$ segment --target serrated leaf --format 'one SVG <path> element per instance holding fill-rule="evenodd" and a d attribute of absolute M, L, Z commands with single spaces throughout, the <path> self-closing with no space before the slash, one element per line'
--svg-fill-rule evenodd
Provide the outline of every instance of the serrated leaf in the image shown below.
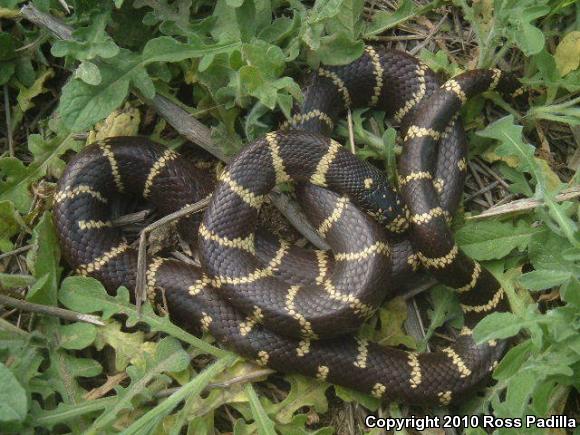
<path fill-rule="evenodd" d="M 134 366 L 130 366 L 127 371 L 131 379 L 131 384 L 125 388 L 117 387 L 117 395 L 118 399 L 113 406 L 109 408 L 95 420 L 89 429 L 89 433 L 100 433 L 114 423 L 119 413 L 126 409 L 132 409 L 134 405 L 133 401 L 140 395 L 147 399 L 152 395 L 148 390 L 147 386 L 152 380 L 160 377 L 163 373 L 182 370 L 188 366 L 190 359 L 189 355 L 185 352 L 177 340 L 171 337 L 165 337 L 158 342 L 153 356 L 147 358 L 147 362 L 145 368 L 138 368 Z"/>
<path fill-rule="evenodd" d="M 495 151 L 499 156 L 516 158 L 517 166 L 521 171 L 532 172 L 533 168 L 530 162 L 533 161 L 535 149 L 532 145 L 523 143 L 522 140 L 522 133 L 523 127 L 518 125 L 514 124 L 514 119 L 512 115 L 508 115 L 488 125 L 484 130 L 477 132 L 478 135 L 499 141 L 500 145 L 496 147 Z"/>
<path fill-rule="evenodd" d="M 154 86 L 144 66 L 154 62 L 175 62 L 185 59 L 200 57 L 206 55 L 227 52 L 239 45 L 235 43 L 231 43 L 208 46 L 198 42 L 187 44 L 183 44 L 172 38 L 163 36 L 148 41 L 143 50 L 143 54 L 138 56 L 126 50 L 122 50 L 117 56 L 100 64 L 101 82 L 98 86 L 90 85 L 79 79 L 73 79 L 63 87 L 59 106 L 59 110 L 66 126 L 72 131 L 81 131 L 88 128 L 98 121 L 104 118 L 121 105 L 128 93 L 130 84 L 135 86 L 149 98 L 154 98 Z"/>
<path fill-rule="evenodd" d="M 522 251 L 527 248 L 533 235 L 542 231 L 542 228 L 533 228 L 524 221 L 520 220 L 514 226 L 511 222 L 490 221 L 469 221 L 457 231 L 456 236 L 457 243 L 466 254 L 474 259 L 482 261 L 503 258 L 515 249 Z"/>
<path fill-rule="evenodd" d="M 286 378 L 290 383 L 291 388 L 289 394 L 282 402 L 268 406 L 267 411 L 269 415 L 275 415 L 275 420 L 283 424 L 288 424 L 292 419 L 293 414 L 300 408 L 304 406 L 311 406 L 316 412 L 323 413 L 327 411 L 328 404 L 325 393 L 330 384 L 319 383 L 300 375 L 288 375 Z"/>
<path fill-rule="evenodd" d="M 57 57 L 70 56 L 78 60 L 82 61 L 94 59 L 98 57 L 105 59 L 115 57 L 119 52 L 119 48 L 110 36 L 105 31 L 109 14 L 109 11 L 94 14 L 91 18 L 89 26 L 78 28 L 73 31 L 71 40 L 59 40 L 54 42 L 51 49 L 51 53 Z"/>
<path fill-rule="evenodd" d="M 23 113 L 34 107 L 35 105 L 32 101 L 34 98 L 49 90 L 43 86 L 46 81 L 54 76 L 54 70 L 50 68 L 43 72 L 37 77 L 32 86 L 28 87 L 22 87 L 19 92 L 17 99 L 18 107 L 22 113 Z"/>
<path fill-rule="evenodd" d="M 120 287 L 116 296 L 109 296 L 100 282 L 94 278 L 74 276 L 63 279 L 59 293 L 59 301 L 68 308 L 83 313 L 102 312 L 102 319 L 106 320 L 117 314 L 123 314 L 127 316 L 126 324 L 129 328 L 143 322 L 149 325 L 152 330 L 167 333 L 205 352 L 218 356 L 223 356 L 229 353 L 217 348 L 186 332 L 171 322 L 168 317 L 161 317 L 156 315 L 149 304 L 145 304 L 142 308 L 142 312 L 138 313 L 135 305 L 131 304 L 128 291 L 125 287 Z"/>
<path fill-rule="evenodd" d="M 26 417 L 28 410 L 28 401 L 26 392 L 9 369 L 0 361 L 0 384 L 2 387 L 0 390 L 0 422 L 6 423 L 9 422 L 22 422 Z"/>
<path fill-rule="evenodd" d="M 144 360 L 143 349 L 144 337 L 144 333 L 140 331 L 130 333 L 121 331 L 121 324 L 114 322 L 109 322 L 103 327 L 98 328 L 97 332 L 95 345 L 98 350 L 102 350 L 105 345 L 111 346 L 115 351 L 115 367 L 117 371 L 121 371 L 125 369 L 129 363 L 137 364 L 137 360 Z"/>

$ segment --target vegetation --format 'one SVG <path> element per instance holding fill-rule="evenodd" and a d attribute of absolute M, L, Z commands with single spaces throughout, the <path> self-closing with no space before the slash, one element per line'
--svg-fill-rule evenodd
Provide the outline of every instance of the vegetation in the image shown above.
<path fill-rule="evenodd" d="M 21 0 L 0 0 L 0 120 L 0 305 L 0 432 L 147 433 L 305 433 L 360 432 L 367 413 L 402 416 L 424 413 L 483 413 L 503 417 L 566 414 L 579 418 L 580 342 L 580 240 L 578 233 L 580 141 L 580 5 L 572 0 L 399 0 L 315 0 L 136 0 L 132 1 L 34 0 L 21 13 Z M 209 337 L 199 340 L 155 313 L 146 303 L 140 316 L 125 289 L 110 297 L 95 279 L 71 276 L 61 259 L 51 214 L 54 185 L 70 156 L 96 137 L 141 134 L 176 148 L 186 140 L 153 111 L 155 95 L 164 97 L 211 129 L 211 141 L 222 154 L 232 155 L 252 140 L 277 127 L 300 98 L 306 70 L 322 64 L 345 64 L 362 54 L 365 39 L 411 51 L 445 77 L 476 67 L 498 67 L 515 72 L 530 89 L 529 107 L 512 107 L 493 92 L 471 100 L 462 112 L 470 143 L 470 170 L 463 209 L 453 223 L 460 248 L 494 272 L 508 294 L 513 312 L 488 315 L 474 331 L 478 340 L 514 337 L 514 345 L 494 371 L 494 384 L 456 409 L 417 410 L 396 404 L 384 405 L 372 398 L 300 376 L 271 374 L 214 345 Z M 443 324 L 459 325 L 457 303 L 450 289 L 437 285 L 415 298 L 432 324 L 425 335 L 407 335 L 402 323 L 418 318 L 416 312 L 407 313 L 405 297 L 388 302 L 360 333 L 387 345 L 400 345 L 423 350 L 432 334 L 448 341 Z M 351 123 L 359 157 L 372 159 L 394 173 L 396 131 L 379 111 L 353 111 Z M 32 9 L 61 18 L 62 24 L 30 22 Z M 347 144 L 350 130 L 346 118 L 337 129 L 337 137 Z M 467 433 L 485 433 L 472 427 Z"/>

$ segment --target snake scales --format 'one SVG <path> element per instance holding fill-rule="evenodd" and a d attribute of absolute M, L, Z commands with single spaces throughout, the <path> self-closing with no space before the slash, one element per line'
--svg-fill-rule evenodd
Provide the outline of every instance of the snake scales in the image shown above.
<path fill-rule="evenodd" d="M 489 272 L 460 252 L 455 244 L 447 223 L 459 202 L 466 169 L 466 143 L 457 112 L 468 97 L 494 87 L 506 94 L 517 94 L 517 81 L 496 69 L 470 71 L 440 85 L 434 73 L 417 59 L 399 51 L 368 47 L 362 57 L 347 66 L 320 68 L 307 91 L 302 109 L 279 132 L 273 132 L 247 146 L 224 170 L 201 222 L 196 215 L 181 219 L 177 228 L 190 241 L 197 237 L 202 270 L 171 258 L 149 257 L 146 277 L 149 300 L 166 305 L 173 320 L 190 328 L 209 330 L 218 341 L 258 363 L 285 372 L 296 372 L 369 393 L 376 397 L 421 404 L 448 404 L 483 384 L 505 348 L 505 342 L 490 342 L 476 346 L 470 334 L 474 324 L 491 311 L 508 309 L 502 288 Z M 110 198 L 117 193 L 139 195 L 153 203 L 165 215 L 206 197 L 213 188 L 206 175 L 178 154 L 142 138 L 117 137 L 88 146 L 71 160 L 59 182 L 54 208 L 57 230 L 66 260 L 79 274 L 95 276 L 112 292 L 120 285 L 135 286 L 137 254 L 111 222 Z M 436 352 L 424 354 L 383 347 L 351 334 L 372 315 L 385 297 L 385 288 L 404 279 L 421 265 L 440 281 L 457 289 L 466 323 L 454 344 Z M 376 106 L 401 123 L 404 136 L 398 183 L 400 194 L 393 190 L 380 170 L 354 156 L 327 135 L 346 107 Z M 299 182 L 297 189 L 309 218 L 331 247 L 332 253 L 302 249 L 255 227 L 257 215 L 265 196 L 276 184 L 288 181 Z"/>

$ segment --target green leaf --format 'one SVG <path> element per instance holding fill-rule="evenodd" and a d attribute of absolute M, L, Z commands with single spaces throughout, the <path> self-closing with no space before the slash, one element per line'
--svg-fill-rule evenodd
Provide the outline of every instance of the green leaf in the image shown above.
<path fill-rule="evenodd" d="M 56 40 L 52 46 L 51 53 L 57 57 L 70 56 L 78 60 L 82 61 L 94 59 L 98 57 L 105 59 L 115 57 L 119 52 L 119 47 L 105 31 L 109 15 L 108 11 L 102 13 L 94 14 L 91 18 L 89 26 L 75 29 L 72 34 L 73 40 Z"/>
<path fill-rule="evenodd" d="M 46 372 L 46 377 L 51 388 L 59 393 L 65 403 L 72 404 L 80 404 L 83 400 L 83 395 L 87 392 L 78 384 L 77 377 L 92 377 L 96 376 L 102 372 L 102 367 L 98 362 L 90 358 L 77 358 L 62 350 L 52 350 L 50 353 L 50 365 Z"/>
<path fill-rule="evenodd" d="M 259 435 L 265 435 L 276 434 L 273 421 L 269 418 L 256 393 L 253 388 L 251 383 L 247 383 L 244 390 L 249 400 L 254 420 L 257 425 Z"/>
<path fill-rule="evenodd" d="M 479 136 L 485 137 L 497 140 L 501 143 L 494 151 L 500 156 L 508 156 L 515 157 L 517 164 L 517 168 L 528 173 L 533 171 L 532 162 L 534 158 L 535 148 L 531 145 L 522 142 L 522 133 L 523 127 L 519 125 L 514 124 L 514 119 L 512 115 L 508 115 L 488 125 L 484 130 L 477 132 Z"/>
<path fill-rule="evenodd" d="M 32 276 L 28 275 L 14 274 L 0 273 L 0 286 L 7 289 L 14 288 L 22 287 L 26 287 L 33 284 L 37 280 Z"/>
<path fill-rule="evenodd" d="M 146 386 L 152 381 L 157 378 L 163 373 L 180 371 L 185 369 L 189 365 L 190 359 L 189 355 L 183 350 L 179 342 L 171 337 L 165 337 L 158 342 L 153 356 L 147 359 L 146 366 L 142 368 L 134 366 L 129 367 L 127 371 L 131 379 L 131 384 L 126 388 L 118 387 L 117 394 L 118 399 L 111 408 L 108 409 L 95 420 L 87 432 L 88 434 L 101 433 L 107 428 L 114 423 L 121 411 L 133 408 L 133 402 L 138 396 L 143 395 L 146 399 L 151 395 Z"/>
<path fill-rule="evenodd" d="M 551 270 L 536 270 L 524 274 L 520 277 L 519 282 L 522 286 L 530 290 L 541 290 L 548 289 L 561 284 L 568 280 L 572 276 L 571 272 L 567 272 Z"/>
<path fill-rule="evenodd" d="M 399 5 L 398 9 L 394 12 L 380 11 L 375 12 L 373 19 L 367 27 L 365 34 L 365 37 L 382 33 L 386 30 L 394 27 L 410 18 L 414 15 L 415 5 L 411 0 L 403 0 Z"/>
<path fill-rule="evenodd" d="M 142 313 L 138 313 L 135 305 L 130 303 L 128 289 L 120 287 L 116 296 L 109 296 L 100 282 L 93 278 L 73 276 L 63 279 L 59 293 L 59 299 L 67 308 L 84 313 L 102 312 L 102 318 L 106 320 L 117 314 L 123 314 L 127 316 L 126 324 L 130 327 L 142 322 L 148 324 L 152 330 L 164 332 L 192 345 L 205 352 L 217 356 L 223 356 L 229 353 L 217 348 L 190 334 L 170 322 L 169 317 L 160 317 L 155 314 L 149 304 L 143 305 Z"/>
<path fill-rule="evenodd" d="M 13 59 L 16 55 L 15 50 L 17 47 L 18 41 L 10 33 L 6 32 L 2 32 L 0 35 L 0 61 L 5 61 Z"/>
<path fill-rule="evenodd" d="M 123 332 L 121 329 L 121 324 L 117 322 L 107 322 L 105 326 L 98 328 L 97 332 L 95 345 L 98 350 L 102 350 L 106 344 L 110 346 L 115 350 L 115 368 L 118 372 L 124 370 L 130 362 L 135 364 L 138 359 L 144 359 L 143 351 L 144 335 L 143 331 L 129 332 Z"/>
<path fill-rule="evenodd" d="M 494 379 L 499 380 L 507 379 L 515 374 L 521 368 L 524 363 L 532 354 L 532 341 L 527 340 L 511 348 L 502 359 L 495 370 L 493 375 Z"/>
<path fill-rule="evenodd" d="M 90 85 L 96 86 L 100 84 L 102 80 L 101 74 L 97 66 L 93 63 L 88 61 L 83 61 L 75 71 L 74 77 L 77 78 Z"/>
<path fill-rule="evenodd" d="M 178 62 L 186 59 L 199 58 L 203 56 L 230 52 L 239 47 L 239 43 L 227 43 L 211 45 L 206 45 L 200 40 L 193 40 L 188 43 L 182 43 L 173 38 L 166 36 L 162 36 L 148 41 L 144 48 L 141 58 L 141 64 L 146 65 L 155 62 Z"/>
<path fill-rule="evenodd" d="M 49 91 L 44 85 L 46 81 L 54 76 L 54 69 L 48 69 L 38 75 L 32 86 L 28 87 L 21 87 L 17 98 L 18 106 L 19 110 L 23 113 L 34 107 L 36 105 L 31 101 L 37 96 Z"/>
<path fill-rule="evenodd" d="M 60 260 L 60 247 L 53 222 L 52 215 L 47 212 L 42 217 L 33 231 L 32 238 L 32 247 L 27 254 L 27 259 L 28 267 L 39 281 L 42 277 L 44 281 L 40 287 L 35 286 L 27 293 L 27 300 L 31 302 L 52 305 L 56 305 L 57 301 L 57 292 L 62 270 L 59 264 Z"/>
<path fill-rule="evenodd" d="M 42 152 L 33 148 L 34 152 L 38 151 L 34 161 L 29 166 L 25 166 L 19 159 L 11 157 L 0 158 L 0 201 L 7 200 L 12 201 L 17 210 L 22 213 L 27 213 L 32 202 L 32 196 L 29 189 L 31 185 L 45 175 L 52 168 L 62 167 L 64 165 L 60 160 L 60 156 L 70 149 L 74 147 L 76 143 L 72 135 L 57 135 L 52 139 L 48 140 L 42 148 Z"/>
<path fill-rule="evenodd" d="M 562 77 L 575 70 L 580 66 L 580 31 L 571 31 L 562 38 L 555 51 L 554 58 L 559 71 Z"/>
<path fill-rule="evenodd" d="M 267 409 L 268 415 L 275 415 L 275 420 L 283 424 L 291 423 L 292 417 L 297 410 L 305 406 L 311 406 L 317 412 L 322 413 L 326 412 L 328 408 L 328 403 L 324 392 L 329 388 L 329 384 L 317 382 L 303 376 L 297 375 L 289 375 L 285 378 L 290 382 L 291 389 L 287 397 L 280 403 L 270 405 Z"/>
<path fill-rule="evenodd" d="M 320 59 L 320 62 L 326 65 L 341 65 L 346 64 L 360 57 L 364 51 L 364 44 L 362 41 L 352 39 L 349 35 L 344 32 L 338 32 L 328 36 L 322 37 L 320 40 L 320 47 L 317 52 Z"/>
<path fill-rule="evenodd" d="M 0 201 L 0 251 L 5 252 L 12 250 L 13 246 L 11 239 L 14 235 L 18 234 L 22 229 L 26 229 L 26 225 L 20 215 L 16 210 L 13 203 L 5 200 L 6 201 Z"/>
<path fill-rule="evenodd" d="M 563 300 L 572 305 L 580 309 L 580 283 L 577 278 L 574 277 L 564 285 L 562 287 L 560 291 Z"/>
<path fill-rule="evenodd" d="M 477 343 L 482 343 L 494 339 L 501 339 L 511 337 L 517 334 L 523 326 L 522 322 L 514 314 L 507 312 L 495 312 L 487 316 L 477 324 L 473 331 L 473 337 Z"/>
<path fill-rule="evenodd" d="M 194 43 L 184 44 L 170 37 L 162 36 L 148 41 L 143 50 L 143 54 L 138 56 L 123 49 L 117 56 L 100 65 L 101 81 L 98 86 L 92 86 L 79 79 L 73 79 L 63 87 L 59 109 L 66 126 L 72 131 L 81 131 L 90 127 L 98 121 L 104 118 L 121 105 L 128 93 L 130 84 L 134 85 L 148 98 L 153 98 L 155 94 L 154 86 L 144 66 L 156 62 L 175 62 L 185 59 L 200 57 L 206 55 L 227 52 L 237 47 L 238 43 L 230 43 L 207 46 L 198 41 Z"/>
<path fill-rule="evenodd" d="M 501 259 L 515 249 L 522 251 L 527 248 L 533 235 L 543 231 L 541 228 L 534 228 L 522 220 L 517 221 L 516 226 L 509 222 L 491 221 L 469 221 L 456 232 L 456 241 L 463 251 L 469 256 L 480 261 L 496 259 Z"/>
<path fill-rule="evenodd" d="M 526 56 L 528 56 L 539 53 L 544 46 L 545 40 L 543 32 L 531 23 L 536 19 L 545 15 L 550 12 L 549 6 L 543 6 L 518 7 L 506 12 L 509 25 L 506 30 L 506 34 L 517 44 Z"/>
<path fill-rule="evenodd" d="M 180 403 L 187 397 L 197 397 L 208 384 L 213 379 L 221 372 L 234 363 L 238 359 L 232 355 L 228 355 L 218 360 L 210 366 L 205 369 L 187 384 L 182 387 L 168 398 L 134 422 L 134 423 L 122 433 L 125 435 L 135 435 L 144 433 L 144 429 L 161 420 L 161 418 L 167 415 Z"/>
<path fill-rule="evenodd" d="M 0 384 L 2 387 L 0 390 L 0 422 L 6 423 L 9 422 L 22 422 L 26 417 L 28 410 L 28 403 L 26 391 L 20 384 L 10 370 L 0 361 Z"/>
<path fill-rule="evenodd" d="M 67 325 L 62 325 L 59 330 L 60 334 L 60 346 L 65 349 L 72 350 L 78 350 L 86 348 L 94 342 L 97 334 L 97 329 L 94 325 L 86 323 L 77 322 Z"/>

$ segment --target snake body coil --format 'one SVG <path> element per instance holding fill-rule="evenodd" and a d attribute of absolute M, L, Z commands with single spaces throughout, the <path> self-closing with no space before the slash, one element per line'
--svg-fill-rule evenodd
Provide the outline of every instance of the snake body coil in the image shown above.
<path fill-rule="evenodd" d="M 224 171 L 198 230 L 201 270 L 180 261 L 156 257 L 148 259 L 147 278 L 148 298 L 165 302 L 174 321 L 210 331 L 214 337 L 240 354 L 283 372 L 296 372 L 386 398 L 418 404 L 448 403 L 483 383 L 506 346 L 493 342 L 475 345 L 470 330 L 481 317 L 494 310 L 506 310 L 505 295 L 491 274 L 459 252 L 446 223 L 458 203 L 465 174 L 465 143 L 462 128 L 455 115 L 468 96 L 494 87 L 511 94 L 516 83 L 496 70 L 468 72 L 440 86 L 430 69 L 404 53 L 368 47 L 362 57 L 348 66 L 320 69 L 306 96 L 302 111 L 288 123 L 297 130 L 273 132 L 247 146 Z M 156 205 L 162 214 L 171 213 L 208 195 L 213 187 L 201 173 L 174 152 L 139 138 L 112 138 L 87 147 L 72 160 L 60 180 L 54 206 L 57 230 L 66 260 L 78 273 L 95 276 L 112 292 L 120 285 L 135 286 L 136 253 L 111 224 L 109 198 L 116 193 L 139 194 Z M 420 262 L 445 284 L 458 288 L 466 324 L 455 343 L 439 352 L 424 354 L 383 347 L 345 333 L 353 331 L 374 312 L 384 298 L 385 281 L 416 268 Z M 403 124 L 404 140 L 399 177 L 402 198 L 390 187 L 383 174 L 368 163 L 361 162 L 340 145 L 319 133 L 329 133 L 343 107 L 378 106 Z M 255 228 L 256 216 L 265 196 L 277 183 L 288 181 L 309 182 L 319 187 L 303 186 L 307 215 L 332 247 L 332 253 L 301 249 Z M 191 233 L 198 223 L 195 216 L 180 221 L 180 231 Z M 408 229 L 411 243 L 400 237 Z M 368 215 L 377 216 L 380 225 Z"/>

